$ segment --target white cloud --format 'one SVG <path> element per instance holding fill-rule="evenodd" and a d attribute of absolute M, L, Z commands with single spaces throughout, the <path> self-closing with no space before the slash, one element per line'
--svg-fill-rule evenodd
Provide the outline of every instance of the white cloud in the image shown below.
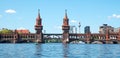
<path fill-rule="evenodd" d="M 16 13 L 16 10 L 10 9 L 4 11 L 9 14 L 13 14 Z"/>
<path fill-rule="evenodd" d="M 112 14 L 112 16 L 108 16 L 108 19 L 117 18 L 115 19 L 120 19 L 120 15 L 116 14 Z"/>
<path fill-rule="evenodd" d="M 118 15 L 114 14 L 111 16 L 115 17 Z"/>
<path fill-rule="evenodd" d="M 76 20 L 72 20 L 69 22 L 73 23 L 77 23 L 77 21 Z"/>

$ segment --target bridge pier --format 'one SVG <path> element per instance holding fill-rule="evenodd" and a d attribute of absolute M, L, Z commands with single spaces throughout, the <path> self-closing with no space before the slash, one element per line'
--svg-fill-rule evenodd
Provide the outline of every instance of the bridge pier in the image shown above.
<path fill-rule="evenodd" d="M 13 38 L 12 43 L 17 43 L 17 41 L 18 40 L 14 39 Z"/>
<path fill-rule="evenodd" d="M 87 38 L 86 39 L 86 43 L 89 44 L 90 44 L 91 41 L 90 40 L 91 35 L 90 32 L 86 34 Z"/>
<path fill-rule="evenodd" d="M 16 33 L 17 34 L 13 35 L 12 43 L 17 43 L 18 41 L 18 34 Z"/>
<path fill-rule="evenodd" d="M 62 42 L 65 43 L 69 43 L 69 33 L 63 33 L 63 35 Z"/>
<path fill-rule="evenodd" d="M 90 44 L 91 42 L 90 41 L 86 41 L 86 44 Z"/>
<path fill-rule="evenodd" d="M 110 41 L 106 40 L 105 43 L 106 44 L 110 44 Z"/>
<path fill-rule="evenodd" d="M 42 33 L 40 34 L 36 34 L 36 42 L 39 43 L 43 43 L 43 39 L 42 41 L 43 37 L 43 34 Z"/>

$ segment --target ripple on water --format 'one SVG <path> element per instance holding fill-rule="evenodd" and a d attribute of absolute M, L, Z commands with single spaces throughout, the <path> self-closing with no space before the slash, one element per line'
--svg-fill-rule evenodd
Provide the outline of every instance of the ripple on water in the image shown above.
<path fill-rule="evenodd" d="M 0 58 L 120 58 L 120 45 L 118 44 L 64 44 L 64 45 L 61 43 L 48 43 L 35 45 L 34 43 L 29 43 L 31 44 L 0 44 Z"/>

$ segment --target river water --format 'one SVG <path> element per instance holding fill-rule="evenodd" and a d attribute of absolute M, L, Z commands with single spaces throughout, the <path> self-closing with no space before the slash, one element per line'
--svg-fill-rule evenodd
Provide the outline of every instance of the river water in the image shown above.
<path fill-rule="evenodd" d="M 40 44 L 36 45 L 35 43 L 30 43 L 28 44 L 0 44 L 0 58 L 120 58 L 120 44 L 70 44 L 54 43 L 50 43 Z"/>

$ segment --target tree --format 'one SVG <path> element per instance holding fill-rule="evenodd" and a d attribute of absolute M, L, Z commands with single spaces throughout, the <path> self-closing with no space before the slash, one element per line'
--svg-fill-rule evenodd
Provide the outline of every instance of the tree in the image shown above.
<path fill-rule="evenodd" d="M 0 30 L 0 34 L 12 34 L 14 32 L 11 30 L 3 28 L 4 29 Z"/>

